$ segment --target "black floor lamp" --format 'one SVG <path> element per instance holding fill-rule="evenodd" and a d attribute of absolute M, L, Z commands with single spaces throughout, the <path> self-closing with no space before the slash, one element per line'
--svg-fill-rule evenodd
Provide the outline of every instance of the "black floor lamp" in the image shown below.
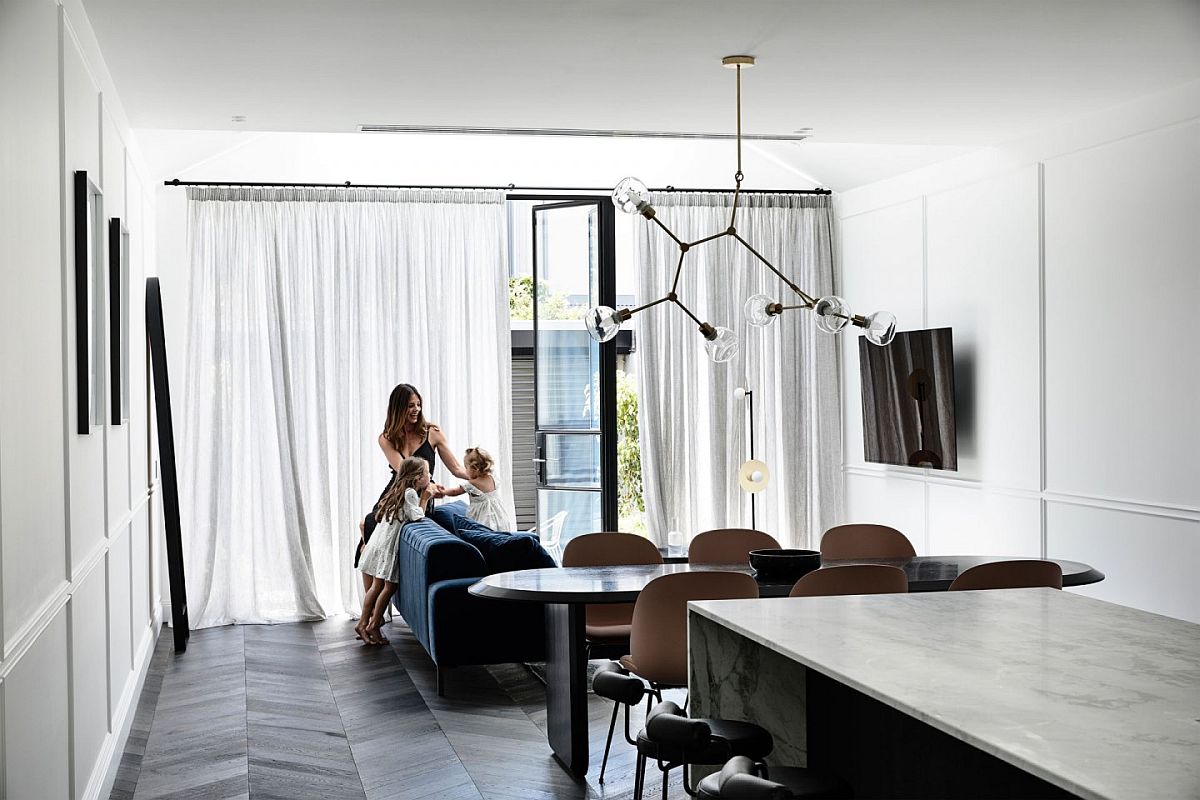
<path fill-rule="evenodd" d="M 754 419 L 753 390 L 738 386 L 734 391 L 735 400 L 746 400 L 749 430 L 748 440 L 749 444 L 749 459 L 740 466 L 738 475 L 741 488 L 750 494 L 751 504 L 751 527 L 757 529 L 756 518 L 755 495 L 766 487 L 769 477 L 768 467 L 765 463 L 755 458 L 754 451 Z"/>

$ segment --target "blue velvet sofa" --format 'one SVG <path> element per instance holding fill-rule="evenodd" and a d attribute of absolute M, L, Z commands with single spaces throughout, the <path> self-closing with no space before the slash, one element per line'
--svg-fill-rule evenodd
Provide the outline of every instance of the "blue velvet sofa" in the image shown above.
<path fill-rule="evenodd" d="M 392 603 L 436 665 L 438 695 L 444 694 L 444 669 L 457 666 L 538 661 L 545 659 L 545 616 L 543 604 L 483 599 L 469 594 L 467 589 L 482 576 L 509 569 L 554 566 L 553 560 L 537 542 L 512 542 L 521 545 L 519 560 L 496 558 L 485 542 L 481 545 L 492 559 L 491 566 L 481 549 L 463 539 L 480 531 L 485 538 L 509 536 L 495 533 L 465 517 L 466 505 L 460 502 L 438 506 L 427 519 L 405 525 L 398 550 L 401 577 Z"/>

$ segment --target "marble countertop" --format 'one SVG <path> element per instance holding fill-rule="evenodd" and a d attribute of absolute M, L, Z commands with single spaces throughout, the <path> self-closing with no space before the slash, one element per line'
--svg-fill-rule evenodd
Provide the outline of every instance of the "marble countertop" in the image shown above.
<path fill-rule="evenodd" d="M 818 671 L 1060 787 L 1086 798 L 1139 798 L 1200 797 L 1200 626 L 1048 588 L 1019 590 L 783 599 L 770 602 L 740 600 L 694 602 L 688 608 L 806 666 Z"/>

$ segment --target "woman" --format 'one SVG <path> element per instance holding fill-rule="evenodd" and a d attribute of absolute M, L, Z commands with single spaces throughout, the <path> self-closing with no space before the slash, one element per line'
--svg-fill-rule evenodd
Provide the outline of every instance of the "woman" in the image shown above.
<path fill-rule="evenodd" d="M 414 386 L 402 383 L 393 388 L 390 396 L 384 430 L 378 437 L 378 443 L 391 468 L 391 477 L 380 498 L 385 495 L 395 479 L 396 473 L 405 458 L 418 457 L 428 462 L 430 474 L 434 471 L 437 456 L 440 455 L 448 470 L 456 477 L 466 480 L 470 478 L 449 446 L 445 436 L 437 426 L 424 420 L 422 396 Z M 376 527 L 377 504 L 360 524 L 361 538 L 355 551 L 354 564 L 358 568 L 360 553 Z M 364 574 L 364 589 L 369 591 L 371 579 Z"/>

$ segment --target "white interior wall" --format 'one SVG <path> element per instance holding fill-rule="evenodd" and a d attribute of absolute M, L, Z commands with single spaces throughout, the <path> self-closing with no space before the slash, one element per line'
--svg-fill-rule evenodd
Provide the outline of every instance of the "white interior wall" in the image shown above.
<path fill-rule="evenodd" d="M 76 0 L 5 0 L 0 5 L 0 235 L 0 375 L 0 687 L 2 796 L 92 798 L 107 796 L 158 631 L 153 521 L 148 463 L 142 285 L 153 250 L 153 195 L 143 191 L 145 170 L 81 4 Z M 103 218 L 120 217 L 130 231 L 129 292 L 130 421 L 122 425 L 93 424 L 87 436 L 77 433 L 75 392 L 73 175 L 83 168 L 103 192 Z M 107 225 L 96 277 L 101 283 L 100 312 L 107 332 Z M 107 363 L 96 365 L 107 399 Z"/>
<path fill-rule="evenodd" d="M 1106 580 L 1078 592 L 1160 613 L 1200 622 L 1200 588 L 1189 574 L 1200 553 L 1200 485 L 1190 461 L 1200 449 L 1200 419 L 1188 406 L 1200 390 L 1200 354 L 1187 324 L 1200 300 L 1200 84 L 1192 84 L 1001 147 L 845 193 L 839 198 L 844 296 L 858 309 L 888 308 L 898 314 L 901 329 L 953 326 L 958 399 L 959 471 L 945 472 L 864 463 L 857 344 L 844 348 L 847 521 L 879 521 L 900 527 L 924 553 L 983 553 L 1086 561 L 1106 574 Z"/>

